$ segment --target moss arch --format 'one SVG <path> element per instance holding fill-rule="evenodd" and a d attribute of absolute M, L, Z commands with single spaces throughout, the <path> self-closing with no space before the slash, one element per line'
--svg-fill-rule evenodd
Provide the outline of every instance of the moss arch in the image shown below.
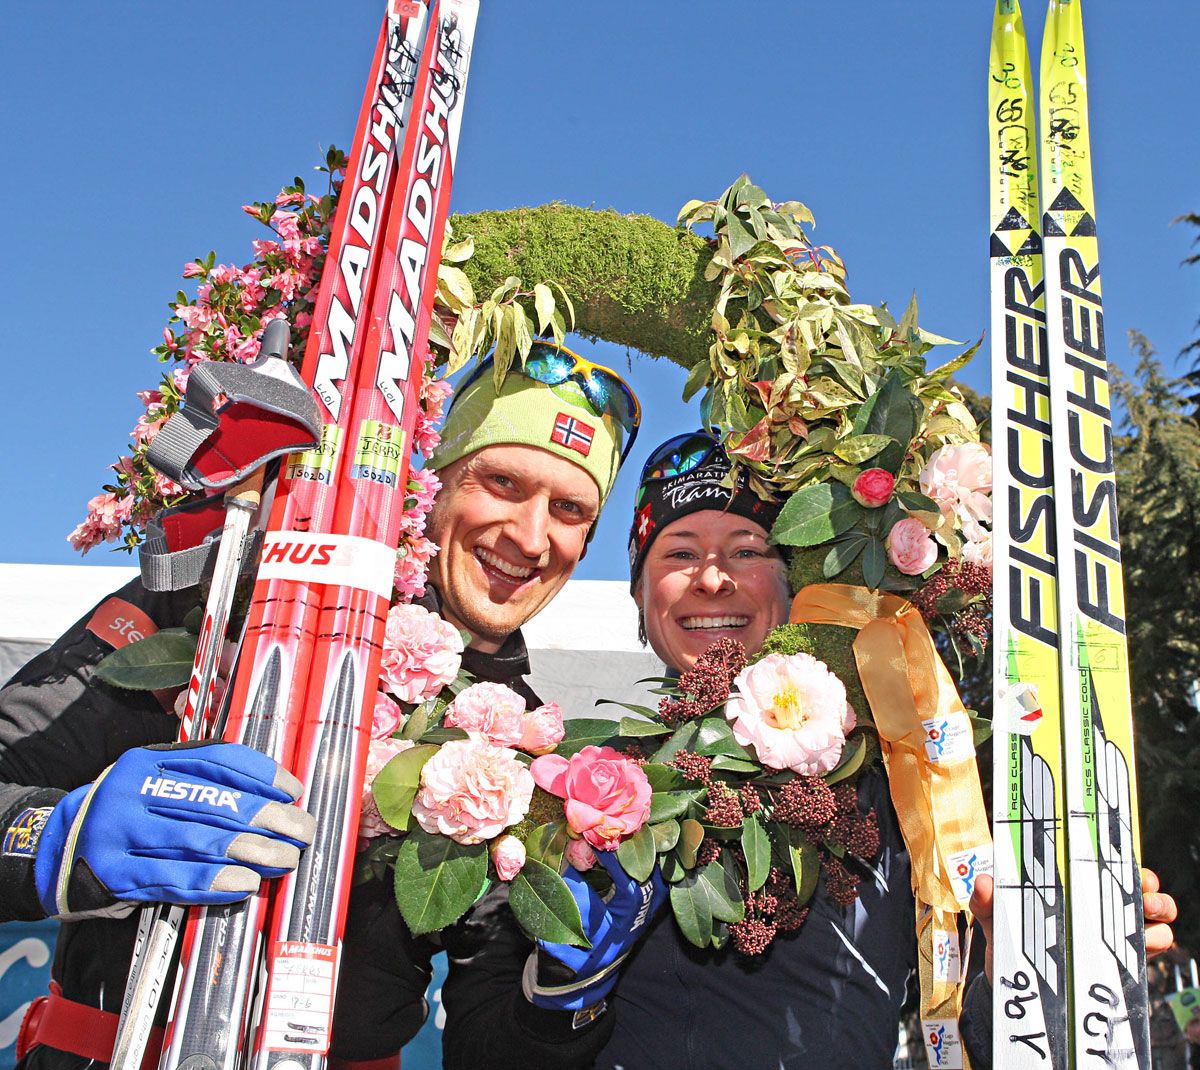
<path fill-rule="evenodd" d="M 707 358 L 712 339 L 708 327 L 719 284 L 703 277 L 713 246 L 704 238 L 651 217 L 554 203 L 535 207 L 454 215 L 451 220 L 456 238 L 473 237 L 475 253 L 462 267 L 478 294 L 490 292 L 512 275 L 529 281 L 551 279 L 561 284 L 575 305 L 575 333 L 629 347 L 652 357 L 669 359 L 686 368 Z"/>

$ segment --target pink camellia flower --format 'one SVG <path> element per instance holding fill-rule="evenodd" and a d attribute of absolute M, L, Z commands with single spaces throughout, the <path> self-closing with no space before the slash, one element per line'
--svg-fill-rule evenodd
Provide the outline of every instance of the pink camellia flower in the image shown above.
<path fill-rule="evenodd" d="M 920 473 L 919 482 L 922 493 L 936 501 L 943 514 L 949 519 L 953 519 L 956 513 L 963 512 L 977 520 L 988 521 L 991 517 L 992 459 L 986 447 L 979 443 L 970 442 L 954 445 L 945 445 L 936 450 Z"/>
<path fill-rule="evenodd" d="M 992 568 L 992 533 L 983 529 L 980 538 L 965 542 L 962 552 L 963 559 L 969 563 L 990 569 Z"/>
<path fill-rule="evenodd" d="M 567 862 L 579 872 L 584 872 L 593 867 L 597 860 L 593 849 L 584 839 L 568 839 L 564 854 Z"/>
<path fill-rule="evenodd" d="M 362 792 L 358 847 L 361 851 L 368 839 L 397 831 L 382 819 L 373 794 L 372 786 L 377 776 L 393 757 L 415 746 L 412 740 L 386 739 L 371 739 L 368 750 L 365 779 Z"/>
<path fill-rule="evenodd" d="M 490 848 L 491 857 L 498 877 L 501 881 L 511 881 L 526 863 L 526 846 L 514 836 L 505 834 L 493 841 Z"/>
<path fill-rule="evenodd" d="M 445 712 L 444 723 L 447 727 L 455 727 L 479 734 L 495 745 L 505 747 L 516 747 L 522 739 L 525 719 L 525 700 L 505 684 L 480 682 L 471 685 L 458 694 Z"/>
<path fill-rule="evenodd" d="M 938 549 L 929 529 L 916 517 L 907 517 L 894 524 L 887 538 L 886 543 L 890 561 L 899 571 L 907 575 L 921 575 L 937 561 Z"/>
<path fill-rule="evenodd" d="M 847 701 L 844 684 L 824 663 L 805 653 L 791 655 L 771 654 L 743 670 L 734 680 L 734 691 L 724 709 L 738 742 L 751 748 L 763 764 L 774 769 L 789 769 L 804 775 L 818 775 L 835 767 L 842 753 L 846 734 L 856 722 L 854 710 Z"/>
<path fill-rule="evenodd" d="M 455 627 L 418 605 L 400 604 L 390 608 L 387 619 L 381 667 L 382 686 L 401 701 L 412 703 L 420 702 L 436 694 L 441 688 L 455 679 L 460 668 L 464 642 Z"/>
<path fill-rule="evenodd" d="M 420 786 L 412 807 L 412 814 L 425 831 L 446 836 L 466 845 L 490 840 L 522 819 L 528 811 L 534 787 L 534 777 L 512 750 L 498 747 L 479 737 L 445 742 L 422 769 Z"/>
<path fill-rule="evenodd" d="M 422 535 L 417 537 L 405 536 L 398 549 L 394 580 L 394 585 L 404 597 L 417 597 L 424 593 L 427 578 L 428 564 L 438 549 L 437 545 Z"/>
<path fill-rule="evenodd" d="M 550 754 L 536 758 L 530 768 L 536 783 L 545 790 L 565 800 L 565 813 L 569 829 L 599 850 L 615 850 L 621 841 L 636 832 L 648 820 L 652 790 L 645 774 L 636 763 L 609 747 L 586 746 L 568 759 L 558 755 Z"/>
<path fill-rule="evenodd" d="M 875 467 L 864 470 L 855 480 L 851 488 L 852 497 L 861 505 L 867 508 L 877 508 L 883 506 L 891 499 L 895 484 L 895 476 L 881 468 Z"/>
<path fill-rule="evenodd" d="M 390 738 L 399 726 L 402 714 L 400 707 L 389 695 L 382 691 L 376 691 L 371 730 L 371 738 L 377 740 Z"/>
<path fill-rule="evenodd" d="M 558 703 L 551 702 L 531 710 L 525 718 L 522 733 L 516 747 L 533 755 L 542 755 L 552 751 L 562 739 L 565 733 L 563 713 Z"/>

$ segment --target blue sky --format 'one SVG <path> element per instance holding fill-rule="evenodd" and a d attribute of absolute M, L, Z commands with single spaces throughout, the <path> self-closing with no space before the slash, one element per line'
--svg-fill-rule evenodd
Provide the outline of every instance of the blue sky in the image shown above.
<path fill-rule="evenodd" d="M 855 297 L 902 307 L 916 289 L 926 328 L 973 341 L 987 324 L 986 68 L 992 9 L 990 0 L 930 0 L 922 5 L 780 0 L 736 4 L 697 0 L 599 5 L 559 0 L 483 0 L 454 193 L 455 211 L 494 209 L 558 200 L 672 219 L 688 198 L 712 198 L 744 170 L 775 199 L 803 199 L 817 216 L 816 239 L 834 245 L 846 260 Z M 309 174 L 330 141 L 348 149 L 382 10 L 382 0 L 165 5 L 118 0 L 104 5 L 23 5 L 8 12 L 0 52 L 0 141 L 7 155 L 0 177 L 7 249 L 0 261 L 0 359 L 8 389 L 2 491 L 9 518 L 0 535 L 0 561 L 79 562 L 65 539 L 123 447 L 140 408 L 133 392 L 155 385 L 160 369 L 148 352 L 158 341 L 184 262 L 215 248 L 219 260 L 245 263 L 258 229 L 239 206 L 271 195 L 295 174 Z M 1165 0 L 1136 7 L 1111 0 L 1085 0 L 1093 147 L 1110 359 L 1129 367 L 1125 330 L 1143 329 L 1171 367 L 1200 313 L 1200 269 L 1180 267 L 1194 231 L 1169 224 L 1178 213 L 1200 210 L 1200 141 L 1195 136 L 1194 51 L 1200 16 L 1195 0 Z M 651 445 L 696 421 L 677 400 L 682 374 L 611 346 L 583 344 L 596 358 L 631 372 L 649 416 L 630 469 Z M 633 472 L 623 478 L 579 577 L 621 579 Z M 1040 42 L 1043 4 L 1024 5 L 1030 42 Z M 986 348 L 964 379 L 983 389 L 987 380 Z M 132 563 L 100 547 L 82 559 L 89 564 Z"/>

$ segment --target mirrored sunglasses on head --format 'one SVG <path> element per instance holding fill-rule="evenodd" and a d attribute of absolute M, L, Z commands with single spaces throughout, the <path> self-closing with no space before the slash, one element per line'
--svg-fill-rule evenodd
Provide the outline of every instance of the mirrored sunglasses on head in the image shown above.
<path fill-rule="evenodd" d="M 720 441 L 716 436 L 706 431 L 700 430 L 678 435 L 668 440 L 652 451 L 644 465 L 640 480 L 641 484 L 674 478 L 695 470 L 707 463 L 722 449 Z"/>
<path fill-rule="evenodd" d="M 531 380 L 555 387 L 570 380 L 578 386 L 596 415 L 612 417 L 625 432 L 626 438 L 621 454 L 621 462 L 625 460 L 637 436 L 641 417 L 640 403 L 626 382 L 612 369 L 588 360 L 567 349 L 547 342 L 535 341 L 523 366 L 516 359 L 509 370 L 521 373 Z M 493 357 L 489 355 L 459 389 L 460 394 L 494 364 Z"/>

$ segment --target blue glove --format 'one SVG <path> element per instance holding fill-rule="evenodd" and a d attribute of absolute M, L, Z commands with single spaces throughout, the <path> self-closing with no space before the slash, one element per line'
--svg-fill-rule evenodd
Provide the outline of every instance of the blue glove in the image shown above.
<path fill-rule="evenodd" d="M 46 818 L 37 841 L 34 871 L 37 894 L 47 915 L 63 917 L 124 916 L 142 901 L 208 905 L 232 903 L 257 890 L 261 878 L 278 876 L 298 865 L 300 848 L 311 842 L 314 830 L 313 817 L 292 803 L 301 795 L 302 783 L 268 757 L 238 744 L 209 741 L 138 748 L 126 752 L 91 784 L 81 786 L 63 797 Z"/>
<path fill-rule="evenodd" d="M 607 897 L 601 897 L 574 868 L 568 867 L 563 877 L 578 905 L 585 933 L 592 945 L 590 949 L 538 941 L 538 948 L 528 960 L 523 978 L 524 995 L 535 1005 L 546 1009 L 581 1011 L 592 1008 L 607 996 L 617 982 L 620 967 L 667 899 L 667 887 L 656 867 L 647 883 L 638 882 L 625 873 L 616 859 L 615 852 L 597 851 L 596 856 L 613 880 L 613 888 Z"/>

